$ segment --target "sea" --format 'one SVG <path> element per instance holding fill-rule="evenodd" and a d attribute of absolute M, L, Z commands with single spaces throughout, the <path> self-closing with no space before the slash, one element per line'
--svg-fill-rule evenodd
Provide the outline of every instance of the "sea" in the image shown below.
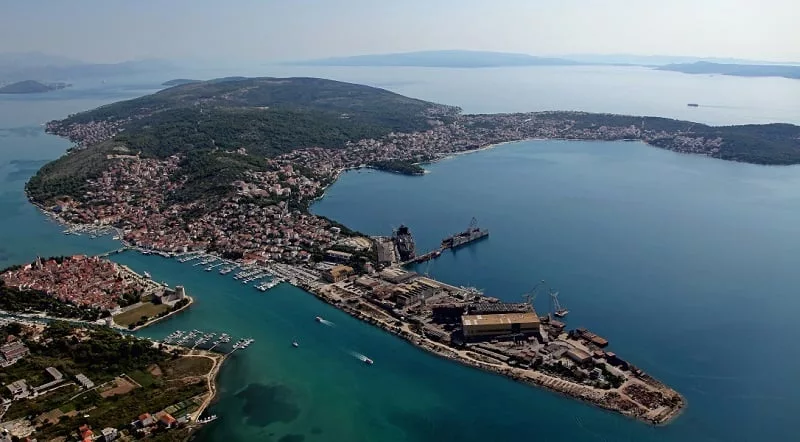
<path fill-rule="evenodd" d="M 476 286 L 503 300 L 518 301 L 542 279 L 559 291 L 571 327 L 584 326 L 608 339 L 612 350 L 680 391 L 689 403 L 683 414 L 670 425 L 654 427 L 554 394 L 435 357 L 318 301 L 314 296 L 286 284 L 264 293 L 225 276 L 174 260 L 125 252 L 112 259 L 173 285 L 182 284 L 197 302 L 186 312 L 141 331 L 142 336 L 162 338 L 175 330 L 200 330 L 254 338 L 256 343 L 228 358 L 219 376 L 219 396 L 208 412 L 220 416 L 196 435 L 197 440 L 302 442 L 345 441 L 751 441 L 796 439 L 796 417 L 800 412 L 800 333 L 797 328 L 800 234 L 800 167 L 755 166 L 669 152 L 634 142 L 527 141 L 462 155 L 427 166 L 429 174 L 415 178 L 366 170 L 346 172 L 311 209 L 363 232 L 386 235 L 401 223 L 409 226 L 421 251 L 436 247 L 443 237 L 464 229 L 474 216 L 490 237 L 416 268 L 450 284 Z M 101 253 L 119 247 L 112 238 L 63 235 L 62 228 L 26 201 L 23 183 L 45 163 L 63 154 L 70 142 L 44 134 L 41 123 L 79 111 L 157 91 L 164 80 L 181 77 L 205 79 L 230 75 L 317 76 L 378 86 L 406 95 L 460 106 L 467 112 L 535 111 L 564 109 L 662 116 L 719 125 L 778 122 L 800 124 L 800 82 L 785 79 L 696 76 L 631 67 L 566 67 L 467 69 L 294 67 L 255 65 L 233 69 L 209 69 L 98 79 L 68 79 L 75 87 L 42 95 L 1 96 L 0 105 L 0 267 L 27 262 L 38 256 Z M 547 311 L 547 299 L 537 299 L 537 309 Z M 362 364 L 359 354 L 375 360 L 374 366 Z"/>

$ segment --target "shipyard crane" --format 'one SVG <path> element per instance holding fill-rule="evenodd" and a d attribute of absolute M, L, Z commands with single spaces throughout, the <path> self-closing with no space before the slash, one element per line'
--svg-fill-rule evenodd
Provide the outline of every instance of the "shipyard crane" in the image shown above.
<path fill-rule="evenodd" d="M 554 315 L 557 317 L 562 318 L 570 312 L 567 309 L 562 307 L 558 299 L 559 291 L 550 291 L 550 314 Z"/>
<path fill-rule="evenodd" d="M 549 289 L 545 281 L 546 280 L 542 280 L 534 286 L 531 291 L 522 295 L 522 298 L 529 304 L 534 312 L 535 308 L 534 304 L 539 292 L 544 291 Z"/>

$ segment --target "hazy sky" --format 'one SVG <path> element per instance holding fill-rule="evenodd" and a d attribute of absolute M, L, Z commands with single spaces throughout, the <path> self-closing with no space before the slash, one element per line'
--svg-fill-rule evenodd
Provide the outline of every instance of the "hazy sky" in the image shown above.
<path fill-rule="evenodd" d="M 108 62 L 147 57 L 194 57 L 251 60 L 297 59 L 344 55 L 439 49 L 468 49 L 522 52 L 537 55 L 580 53 L 617 53 L 727 57 L 800 62 L 800 0 L 226 0 L 5 0 L 0 7 L 0 52 L 38 51 L 91 61 Z"/>

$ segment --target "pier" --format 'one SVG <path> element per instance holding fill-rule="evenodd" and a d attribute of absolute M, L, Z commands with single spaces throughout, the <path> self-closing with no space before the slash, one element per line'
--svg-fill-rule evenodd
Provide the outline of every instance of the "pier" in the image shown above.
<path fill-rule="evenodd" d="M 191 331 L 176 330 L 160 341 L 160 343 L 188 348 L 192 350 L 197 349 L 201 349 L 210 351 L 214 350 L 229 355 L 238 350 L 244 349 L 250 346 L 255 340 L 251 338 L 242 338 L 237 340 L 229 349 L 221 350 L 222 346 L 227 346 L 233 339 L 228 333 L 220 333 L 218 337 L 216 332 L 203 332 L 196 329 Z"/>
<path fill-rule="evenodd" d="M 432 259 L 438 258 L 442 252 L 448 249 L 455 249 L 488 237 L 489 231 L 485 229 L 481 229 L 477 227 L 477 220 L 473 217 L 467 229 L 463 231 L 450 236 L 442 240 L 440 247 L 422 255 L 416 256 L 400 263 L 400 266 L 405 266 L 410 264 L 426 262 Z"/>

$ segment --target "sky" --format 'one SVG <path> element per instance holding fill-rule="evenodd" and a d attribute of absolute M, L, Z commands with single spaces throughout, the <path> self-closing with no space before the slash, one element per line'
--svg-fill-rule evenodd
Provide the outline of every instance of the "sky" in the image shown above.
<path fill-rule="evenodd" d="M 294 60 L 349 55 L 447 49 L 464 49 L 527 53 L 532 55 L 599 54 L 672 55 L 706 57 L 724 57 L 793 62 L 800 62 L 800 0 L 227 0 L 5 0 L 0 7 L 0 52 L 21 52 L 34 51 L 94 62 L 113 62 L 145 58 L 193 58 L 258 61 Z"/>

